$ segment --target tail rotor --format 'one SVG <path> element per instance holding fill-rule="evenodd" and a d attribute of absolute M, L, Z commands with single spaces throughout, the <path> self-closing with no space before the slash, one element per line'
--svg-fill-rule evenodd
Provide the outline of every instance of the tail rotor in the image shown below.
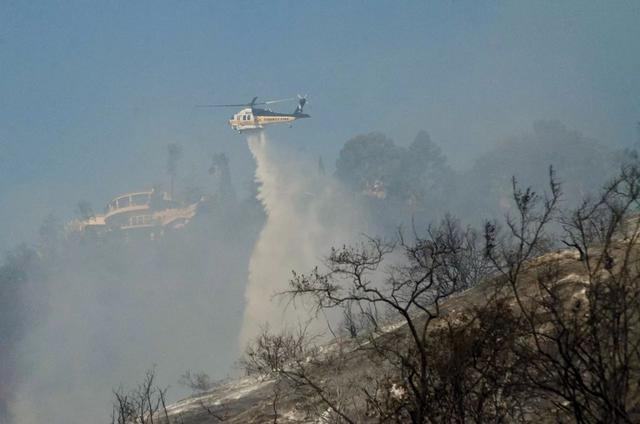
<path fill-rule="evenodd" d="M 298 100 L 298 104 L 294 113 L 297 114 L 301 114 L 303 113 L 303 109 L 307 102 L 307 97 L 308 95 L 306 94 L 303 96 L 299 94 L 297 96 Z"/>

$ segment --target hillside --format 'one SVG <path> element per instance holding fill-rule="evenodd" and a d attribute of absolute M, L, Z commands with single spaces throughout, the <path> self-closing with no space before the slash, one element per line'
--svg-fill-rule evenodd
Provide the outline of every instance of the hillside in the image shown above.
<path fill-rule="evenodd" d="M 316 319 L 329 310 L 341 312 L 343 318 L 332 340 L 321 339 L 306 326 L 295 330 L 264 331 L 249 344 L 240 362 L 248 377 L 224 383 L 210 391 L 166 407 L 165 420 L 181 423 L 357 423 L 526 422 L 631 423 L 640 421 L 640 223 L 637 213 L 640 203 L 640 167 L 629 166 L 603 190 L 602 195 L 572 210 L 560 210 L 561 190 L 550 170 L 549 192 L 541 195 L 513 184 L 513 212 L 503 224 L 487 220 L 481 233 L 449 217 L 408 239 L 401 232 L 396 240 L 367 239 L 356 245 L 333 248 L 322 264 L 306 274 L 294 273 L 283 295 L 293 302 L 300 300 L 317 311 Z M 155 410 L 148 391 L 137 391 L 124 409 Z M 136 415 L 141 424 L 148 422 L 144 413 Z"/>
<path fill-rule="evenodd" d="M 212 391 L 185 399 L 168 407 L 169 415 L 175 422 L 187 424 L 199 424 L 220 422 L 231 423 L 320 423 L 337 422 L 324 404 L 307 389 L 303 390 L 290 384 L 280 387 L 277 402 L 277 421 L 274 412 L 274 393 L 277 377 L 265 377 L 255 376 L 223 383 Z M 562 291 L 564 297 L 578 299 L 584 296 L 585 286 L 589 281 L 588 273 L 575 250 L 563 250 L 546 254 L 531 261 L 521 279 L 522 292 L 533 299 L 541 296 L 536 282 L 541 271 L 551 266 L 557 267 L 556 278 L 552 286 L 554 290 Z M 345 353 L 344 362 L 340 364 L 340 378 L 344 381 L 367 378 L 376 369 L 371 369 L 372 362 L 366 359 L 366 350 L 361 349 L 362 345 L 369 343 L 369 337 L 365 336 L 360 339 L 337 339 L 321 348 L 319 358 L 312 371 L 315 380 L 324 381 L 335 379 L 336 366 L 330 359 L 323 363 L 323 352 L 340 350 Z M 515 300 L 498 278 L 493 278 L 463 292 L 452 295 L 442 303 L 439 325 L 455 322 L 462 316 L 483 307 L 498 297 L 504 297 L 515 309 Z M 553 417 L 547 408 L 548 404 L 531 398 L 524 421 L 538 422 L 553 421 Z M 405 327 L 401 321 L 398 325 L 390 325 L 373 337 L 384 338 L 391 334 L 390 340 L 395 340 L 395 336 L 408 337 Z M 614 260 L 620 259 L 625 251 L 618 249 Z M 368 421 L 376 423 L 378 418 L 372 415 Z M 437 331 L 437 322 L 431 331 Z"/>

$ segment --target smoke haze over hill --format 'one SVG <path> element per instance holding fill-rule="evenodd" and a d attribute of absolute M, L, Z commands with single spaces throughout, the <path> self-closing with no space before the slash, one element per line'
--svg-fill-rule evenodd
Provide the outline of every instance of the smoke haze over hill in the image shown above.
<path fill-rule="evenodd" d="M 601 185 L 620 162 L 619 154 L 557 123 L 541 122 L 524 136 L 504 144 L 478 159 L 469 172 L 453 172 L 427 133 L 420 133 L 407 148 L 380 134 L 362 134 L 345 143 L 334 176 L 307 155 L 294 151 L 265 132 L 247 136 L 247 144 L 255 160 L 255 193 L 237 201 L 223 157 L 215 155 L 210 173 L 219 183 L 211 185 L 216 194 L 185 227 L 156 240 L 71 237 L 53 217 L 43 222 L 35 251 L 17 249 L 6 261 L 1 274 L 8 308 L 4 309 L 3 332 L 11 344 L 2 351 L 4 383 L 3 399 L 18 423 L 40 423 L 55 415 L 57 422 L 80 423 L 108 413 L 111 389 L 138 381 L 143 369 L 156 365 L 161 380 L 172 387 L 172 398 L 188 393 L 174 385 L 187 369 L 205 370 L 215 378 L 224 377 L 246 342 L 266 326 L 276 330 L 304 323 L 311 316 L 303 304 L 285 306 L 275 295 L 287 288 L 293 270 L 305 272 L 321 264 L 329 248 L 360 241 L 364 235 L 391 236 L 399 229 L 423 231 L 429 221 L 438 219 L 449 210 L 467 221 L 506 213 L 511 173 L 538 187 L 545 183 L 549 165 L 555 165 L 569 192 L 568 201 Z M 182 187 L 183 196 L 192 196 L 194 188 Z M 535 151 L 540 157 L 534 162 L 528 160 Z M 316 327 L 311 330 L 321 333 L 327 329 Z M 334 325 L 339 317 L 327 317 Z"/>
<path fill-rule="evenodd" d="M 14 337 L 9 356 L 3 358 L 17 375 L 7 395 L 16 423 L 81 423 L 97 421 L 96 416 L 108 417 L 111 409 L 109 402 L 112 390 L 120 386 L 134 384 L 146 368 L 157 367 L 160 379 L 172 388 L 172 397 L 189 393 L 176 384 L 187 369 L 204 370 L 217 379 L 226 376 L 237 356 L 236 339 L 242 317 L 244 288 L 249 254 L 261 219 L 260 214 L 252 216 L 246 205 L 231 203 L 215 206 L 214 210 L 204 212 L 182 230 L 167 234 L 161 240 L 133 239 L 126 241 L 103 239 L 58 240 L 49 247 L 39 249 L 47 255 L 40 261 L 40 275 L 27 276 L 24 296 L 14 298 L 21 313 L 16 318 L 31 317 L 19 337 Z"/>
<path fill-rule="evenodd" d="M 287 287 L 292 271 L 309 272 L 332 248 L 361 240 L 363 235 L 389 237 L 402 231 L 422 231 L 450 211 L 465 225 L 513 212 L 511 177 L 539 192 L 547 185 L 549 165 L 556 169 L 567 207 L 595 190 L 640 148 L 637 122 L 640 118 L 640 57 L 636 52 L 640 33 L 640 6 L 635 2 L 566 1 L 562 2 L 414 2 L 410 3 L 193 1 L 185 2 L 35 2 L 0 1 L 0 424 L 67 424 L 108 421 L 112 389 L 133 384 L 155 363 L 160 385 L 169 386 L 172 400 L 189 393 L 176 382 L 186 370 L 205 371 L 214 379 L 226 377 L 245 342 L 267 323 L 274 329 L 297 324 L 307 316 L 303 305 L 287 307 L 273 295 Z M 196 211 L 191 219 L 152 237 L 114 231 L 105 237 L 71 231 L 70 222 L 101 214 L 103 205 L 122 194 L 151 188 L 155 194 L 174 191 L 165 200 Z M 228 128 L 229 110 L 194 108 L 201 103 L 243 103 L 258 95 L 260 101 L 293 96 L 309 92 L 308 119 L 246 137 Z M 291 111 L 294 105 L 276 104 L 274 111 Z"/>

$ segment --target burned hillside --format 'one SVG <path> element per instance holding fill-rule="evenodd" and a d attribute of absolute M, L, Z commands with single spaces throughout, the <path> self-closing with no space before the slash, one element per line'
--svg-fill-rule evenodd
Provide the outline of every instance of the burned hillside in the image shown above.
<path fill-rule="evenodd" d="M 607 185 L 601 195 L 571 210 L 560 209 L 561 189 L 551 171 L 548 191 L 541 195 L 513 183 L 513 206 L 518 212 L 501 225 L 488 221 L 481 232 L 463 227 L 451 217 L 429 229 L 424 237 L 400 238 L 392 242 L 371 239 L 359 245 L 332 250 L 323 266 L 305 274 L 295 274 L 284 297 L 307 299 L 320 311 L 338 309 L 344 313 L 340 328 L 334 328 L 336 338 L 327 343 L 303 326 L 276 333 L 266 329 L 248 347 L 241 363 L 248 376 L 166 408 L 169 420 L 188 423 L 223 422 L 332 422 L 339 423 L 396 422 L 428 423 L 453 422 L 635 422 L 640 416 L 640 275 L 638 271 L 640 224 L 637 213 L 640 196 L 640 172 L 636 165 L 624 167 L 621 174 Z M 561 232 L 550 231 L 554 221 L 563 227 Z"/>

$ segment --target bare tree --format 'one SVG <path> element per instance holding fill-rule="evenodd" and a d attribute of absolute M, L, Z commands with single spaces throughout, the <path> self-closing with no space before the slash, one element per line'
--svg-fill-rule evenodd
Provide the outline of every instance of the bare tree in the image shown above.
<path fill-rule="evenodd" d="M 278 333 L 271 333 L 267 325 L 254 340 L 246 346 L 244 357 L 240 360 L 240 364 L 248 375 L 254 375 L 261 379 L 273 379 L 273 389 L 271 401 L 273 412 L 273 422 L 277 424 L 279 416 L 278 407 L 280 398 L 285 387 L 319 387 L 314 384 L 310 386 L 307 382 L 311 382 L 310 372 L 310 358 L 315 357 L 317 353 L 313 344 L 313 337 L 308 336 L 307 327 L 301 327 L 295 332 L 286 329 Z"/>
<path fill-rule="evenodd" d="M 640 197 L 640 173 L 636 166 L 628 166 L 605 189 L 602 195 L 594 201 L 586 201 L 575 210 L 558 217 L 563 229 L 562 239 L 566 245 L 577 248 L 580 267 L 573 277 L 563 275 L 561 259 L 538 262 L 531 260 L 548 246 L 548 238 L 544 231 L 557 211 L 559 191 L 551 173 L 551 194 L 543 199 L 528 190 L 520 191 L 514 183 L 514 195 L 518 212 L 517 219 L 508 221 L 508 236 L 500 240 L 493 226 L 486 226 L 487 253 L 506 282 L 518 306 L 518 313 L 526 324 L 526 331 L 513 352 L 522 359 L 524 366 L 520 368 L 518 378 L 555 408 L 557 415 L 581 423 L 629 423 L 637 421 L 640 404 L 640 369 L 640 276 L 637 265 L 637 244 L 640 233 L 640 222 L 635 215 Z"/>
<path fill-rule="evenodd" d="M 437 416 L 433 412 L 433 347 L 430 333 L 435 322 L 441 315 L 441 302 L 454 292 L 474 285 L 485 276 L 488 268 L 479 245 L 479 239 L 473 230 L 460 228 L 459 222 L 448 216 L 440 225 L 429 227 L 426 237 L 419 237 L 414 233 L 414 239 L 410 243 L 401 233 L 396 243 L 384 242 L 378 239 L 370 239 L 356 247 L 345 246 L 340 249 L 333 249 L 325 262 L 326 271 L 322 272 L 317 268 L 307 275 L 295 273 L 287 294 L 293 299 L 303 296 L 312 299 L 318 310 L 338 308 L 349 310 L 354 307 L 372 317 L 380 313 L 387 314 L 403 328 L 399 331 L 387 331 L 383 327 L 369 334 L 364 345 L 355 349 L 366 353 L 363 358 L 378 363 L 377 368 L 384 377 L 369 376 L 367 384 L 358 386 L 369 406 L 376 411 L 382 421 L 390 419 L 420 423 L 436 420 Z M 337 399 L 323 399 L 345 422 L 358 422 L 348 415 L 348 410 L 336 407 Z M 388 394 L 392 387 L 403 393 L 402 402 L 393 402 Z M 327 391 L 318 386 L 315 391 L 327 398 Z M 388 384 L 385 390 L 381 390 L 385 380 Z M 299 376 L 303 381 L 308 376 Z M 305 381 L 310 386 L 316 383 Z"/>
<path fill-rule="evenodd" d="M 166 388 L 161 388 L 155 384 L 155 368 L 145 371 L 145 376 L 142 382 L 137 385 L 133 390 L 127 391 L 121 387 L 113 392 L 114 396 L 114 400 L 112 416 L 112 424 L 152 424 L 160 422 L 158 417 L 163 416 L 165 424 L 171 423 L 166 405 Z"/>

